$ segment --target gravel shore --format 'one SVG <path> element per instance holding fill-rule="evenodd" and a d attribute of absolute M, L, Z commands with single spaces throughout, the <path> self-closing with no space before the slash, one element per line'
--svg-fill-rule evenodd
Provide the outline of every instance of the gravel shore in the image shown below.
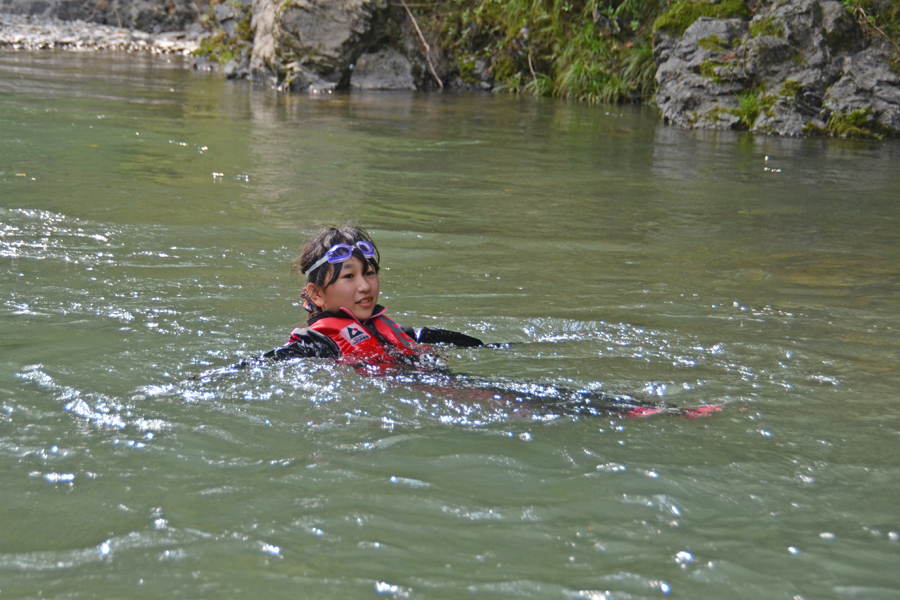
<path fill-rule="evenodd" d="M 111 50 L 131 52 L 139 51 L 160 54 L 177 54 L 188 55 L 198 48 L 206 33 L 198 27 L 187 31 L 154 34 L 136 30 L 132 30 L 81 21 L 65 21 L 10 14 L 0 14 L 0 49 L 25 50 L 56 49 L 76 51 Z"/>

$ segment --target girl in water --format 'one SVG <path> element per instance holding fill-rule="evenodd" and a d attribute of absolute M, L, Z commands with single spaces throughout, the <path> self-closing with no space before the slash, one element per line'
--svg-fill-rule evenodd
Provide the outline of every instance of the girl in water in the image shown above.
<path fill-rule="evenodd" d="M 326 227 L 314 235 L 306 244 L 302 252 L 292 263 L 292 270 L 306 277 L 306 283 L 301 294 L 304 308 L 310 313 L 306 327 L 294 329 L 286 345 L 264 354 L 264 358 L 277 361 L 304 358 L 337 359 L 372 373 L 388 373 L 400 383 L 422 384 L 439 388 L 450 397 L 515 407 L 517 413 L 527 403 L 527 412 L 603 415 L 614 412 L 632 416 L 645 416 L 662 413 L 694 417 L 718 410 L 718 405 L 696 409 L 681 409 L 662 402 L 641 402 L 629 395 L 610 395 L 594 390 L 573 390 L 557 386 L 486 379 L 448 373 L 441 369 L 440 359 L 429 348 L 433 343 L 467 347 L 484 346 L 481 340 L 461 333 L 440 329 L 414 329 L 397 323 L 388 317 L 385 308 L 378 304 L 380 255 L 368 233 L 361 227 Z M 508 344 L 491 344 L 492 348 Z"/>
<path fill-rule="evenodd" d="M 435 358 L 424 344 L 449 344 L 466 347 L 481 346 L 482 342 L 476 338 L 447 330 L 423 328 L 418 330 L 398 324 L 387 316 L 385 308 L 378 304 L 380 257 L 377 248 L 367 232 L 361 227 L 327 227 L 310 238 L 299 256 L 292 263 L 292 270 L 306 277 L 306 283 L 301 294 L 304 308 L 310 313 L 307 327 L 294 329 L 286 345 L 269 353 L 264 357 L 277 359 L 298 358 L 335 358 L 354 365 L 391 366 L 403 365 L 421 368 L 433 368 L 436 364 Z"/>

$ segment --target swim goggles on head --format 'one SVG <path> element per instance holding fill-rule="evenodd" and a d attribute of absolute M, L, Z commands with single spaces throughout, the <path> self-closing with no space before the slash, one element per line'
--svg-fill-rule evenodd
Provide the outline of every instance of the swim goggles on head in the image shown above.
<path fill-rule="evenodd" d="M 354 248 L 358 249 L 366 259 L 375 257 L 375 248 L 373 244 L 363 240 L 359 240 L 352 245 L 344 244 L 337 244 L 333 246 L 319 259 L 308 269 L 307 274 L 311 274 L 317 268 L 327 262 L 332 264 L 345 262 L 351 258 Z"/>

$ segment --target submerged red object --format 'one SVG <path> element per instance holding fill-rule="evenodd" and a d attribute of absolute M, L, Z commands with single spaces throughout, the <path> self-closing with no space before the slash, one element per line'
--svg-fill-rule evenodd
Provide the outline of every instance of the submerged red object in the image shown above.
<path fill-rule="evenodd" d="M 722 410 L 721 405 L 710 405 L 696 408 L 685 408 L 658 406 L 637 406 L 623 411 L 624 416 L 631 418 L 639 418 L 652 416 L 661 414 L 665 414 L 690 418 L 697 418 L 706 417 Z"/>

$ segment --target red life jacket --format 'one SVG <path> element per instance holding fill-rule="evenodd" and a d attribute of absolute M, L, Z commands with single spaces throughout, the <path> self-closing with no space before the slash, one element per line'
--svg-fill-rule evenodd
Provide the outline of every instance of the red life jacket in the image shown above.
<path fill-rule="evenodd" d="M 424 354 L 425 350 L 396 323 L 385 315 L 386 309 L 377 305 L 374 314 L 364 323 L 355 318 L 349 310 L 342 308 L 336 313 L 322 313 L 312 316 L 308 327 L 327 336 L 337 344 L 341 353 L 341 360 L 353 364 L 389 364 L 399 362 L 406 362 L 404 358 L 414 359 Z"/>

